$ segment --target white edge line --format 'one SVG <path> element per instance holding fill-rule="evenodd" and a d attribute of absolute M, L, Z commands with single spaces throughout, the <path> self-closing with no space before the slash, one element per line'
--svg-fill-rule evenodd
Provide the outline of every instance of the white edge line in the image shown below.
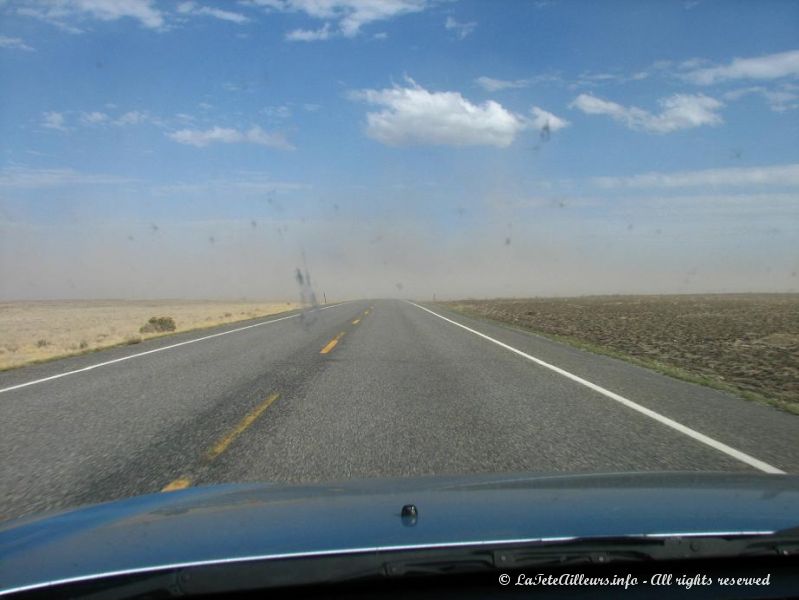
<path fill-rule="evenodd" d="M 785 474 L 785 472 L 767 463 L 753 457 L 701 433 L 665 416 L 554 365 L 537 358 L 489 336 L 446 317 L 418 304 L 408 301 L 411 304 L 435 316 L 487 340 L 535 363 L 599 393 L 657 421 L 689 437 L 761 471 L 772 474 Z"/>
<path fill-rule="evenodd" d="M 586 538 L 579 536 L 560 536 L 556 537 L 521 538 L 400 545 L 346 548 L 316 551 L 295 552 L 242 556 L 230 558 L 191 561 L 88 574 L 74 577 L 48 581 L 0 590 L 0 595 L 4 595 L 67 584 L 91 581 L 97 579 L 170 570 L 175 569 L 234 564 L 243 562 L 331 556 L 347 554 L 360 554 L 415 550 L 445 549 L 460 547 L 478 547 L 504 544 L 554 543 L 575 541 Z M 775 531 L 722 531 L 717 532 L 649 533 L 615 535 L 610 537 L 633 539 L 684 537 L 721 537 L 744 536 L 764 536 L 773 535 Z M 609 536 L 590 536 L 599 539 Z"/>
<path fill-rule="evenodd" d="M 299 317 L 304 312 L 300 312 L 291 315 L 264 321 L 258 323 L 237 328 L 173 344 L 103 362 L 81 368 L 15 385 L 0 389 L 0 393 L 7 392 L 87 371 L 139 357 L 175 348 L 249 329 L 285 320 Z M 324 310 L 345 304 L 347 302 L 341 302 L 336 304 L 325 306 L 314 310 Z"/>

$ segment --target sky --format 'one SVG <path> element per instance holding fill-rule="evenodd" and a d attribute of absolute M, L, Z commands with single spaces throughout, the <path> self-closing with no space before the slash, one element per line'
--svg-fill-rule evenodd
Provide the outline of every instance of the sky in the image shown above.
<path fill-rule="evenodd" d="M 242 298 L 293 299 L 299 292 L 295 269 L 307 270 L 319 298 L 404 297 L 416 299 L 633 293 L 798 292 L 799 275 L 799 3 L 788 1 L 664 1 L 268 0 L 158 2 L 146 0 L 0 0 L 0 300 L 79 298 Z"/>

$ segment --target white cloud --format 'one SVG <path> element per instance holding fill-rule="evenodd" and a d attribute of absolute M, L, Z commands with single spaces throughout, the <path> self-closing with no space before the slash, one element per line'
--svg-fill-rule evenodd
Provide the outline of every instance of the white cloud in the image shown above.
<path fill-rule="evenodd" d="M 65 124 L 65 118 L 62 113 L 53 111 L 43 113 L 42 121 L 42 127 L 65 132 L 69 129 Z"/>
<path fill-rule="evenodd" d="M 114 121 L 115 125 L 123 126 L 130 125 L 137 125 L 148 121 L 149 117 L 146 113 L 138 111 L 129 111 L 120 116 L 119 118 Z"/>
<path fill-rule="evenodd" d="M 281 134 L 268 132 L 256 125 L 245 131 L 229 128 L 217 127 L 206 130 L 200 130 L 184 129 L 167 134 L 170 139 L 179 143 L 200 147 L 204 147 L 214 143 L 249 143 L 283 149 L 290 149 L 294 148 Z"/>
<path fill-rule="evenodd" d="M 153 193 L 160 196 L 194 195 L 212 193 L 216 195 L 233 192 L 252 193 L 287 192 L 312 188 L 309 184 L 297 182 L 273 180 L 268 174 L 256 172 L 241 172 L 234 177 L 222 179 L 216 179 L 204 181 L 181 182 L 172 184 L 157 186 L 152 189 Z"/>
<path fill-rule="evenodd" d="M 533 106 L 531 110 L 533 117 L 531 121 L 532 126 L 541 132 L 542 137 L 548 138 L 551 132 L 555 132 L 571 125 L 567 120 L 561 118 L 537 106 Z"/>
<path fill-rule="evenodd" d="M 770 109 L 776 112 L 783 112 L 787 110 L 799 108 L 799 86 L 786 84 L 777 89 L 771 89 L 761 86 L 755 86 L 737 89 L 726 92 L 723 96 L 725 100 L 735 101 L 745 96 L 753 94 L 762 96 L 766 101 Z"/>
<path fill-rule="evenodd" d="M 296 29 L 286 33 L 285 38 L 288 41 L 304 41 L 302 42 L 319 41 L 329 39 L 331 35 L 331 31 L 329 23 L 325 23 L 322 28 L 315 30 Z"/>
<path fill-rule="evenodd" d="M 284 120 L 290 118 L 292 113 L 291 108 L 287 105 L 274 105 L 265 107 L 259 111 L 270 119 L 275 120 Z"/>
<path fill-rule="evenodd" d="M 77 116 L 79 120 L 79 124 L 85 126 L 92 126 L 108 124 L 118 126 L 127 126 L 138 125 L 147 123 L 153 125 L 161 127 L 165 126 L 165 122 L 161 119 L 146 112 L 135 110 L 126 112 L 115 118 L 105 112 L 100 111 L 80 112 Z M 65 113 L 53 111 L 43 113 L 41 127 L 62 131 L 70 131 L 72 127 L 67 126 Z"/>
<path fill-rule="evenodd" d="M 448 16 L 444 24 L 446 29 L 454 32 L 457 37 L 462 40 L 472 33 L 477 26 L 477 22 L 460 22 L 450 16 Z"/>
<path fill-rule="evenodd" d="M 638 70 L 631 74 L 627 74 L 618 72 L 598 72 L 586 71 L 578 75 L 569 87 L 573 89 L 580 87 L 591 87 L 595 88 L 599 86 L 618 85 L 643 80 L 649 78 L 655 70 L 655 66 L 650 66 L 648 69 Z"/>
<path fill-rule="evenodd" d="M 38 188 L 55 187 L 67 185 L 113 185 L 123 183 L 132 183 L 134 179 L 102 174 L 86 174 L 67 168 L 41 169 L 22 167 L 5 167 L 0 172 L 0 188 L 24 188 L 29 189 Z"/>
<path fill-rule="evenodd" d="M 723 98 L 728 101 L 736 101 L 747 95 L 758 93 L 765 90 L 765 88 L 758 86 L 754 87 L 741 88 L 729 91 L 723 94 Z"/>
<path fill-rule="evenodd" d="M 530 80 L 525 79 L 509 80 L 503 80 L 492 78 L 486 76 L 482 76 L 475 79 L 475 82 L 481 87 L 487 91 L 492 92 L 508 89 L 518 89 L 528 87 L 530 84 Z"/>
<path fill-rule="evenodd" d="M 593 184 L 603 188 L 675 188 L 705 186 L 762 186 L 766 185 L 781 186 L 799 186 L 799 163 L 793 164 L 759 167 L 747 167 L 725 168 L 667 173 L 652 172 L 625 177 L 598 177 L 592 179 Z"/>
<path fill-rule="evenodd" d="M 92 19 L 103 21 L 112 21 L 124 18 L 132 18 L 140 22 L 142 26 L 152 29 L 164 29 L 165 21 L 162 12 L 154 7 L 152 0 L 27 0 L 22 2 L 17 11 L 20 14 L 40 19 L 77 34 L 82 31 L 67 21 L 73 20 Z"/>
<path fill-rule="evenodd" d="M 534 85 L 561 84 L 565 83 L 561 76 L 556 74 L 542 74 L 522 79 L 508 80 L 498 79 L 486 76 L 482 76 L 475 79 L 474 82 L 488 92 L 494 92 L 509 89 L 520 89 L 530 87 Z"/>
<path fill-rule="evenodd" d="M 359 34 L 362 27 L 374 22 L 388 20 L 403 15 L 424 10 L 428 4 L 428 0 L 248 0 L 246 4 L 257 6 L 270 10 L 285 12 L 301 12 L 312 18 L 329 22 L 335 22 L 337 27 L 336 31 L 329 30 L 324 34 L 324 29 L 313 31 L 299 29 L 292 32 L 286 38 L 295 41 L 311 41 L 329 39 L 334 33 L 349 37 L 353 37 Z"/>
<path fill-rule="evenodd" d="M 13 49 L 28 51 L 34 51 L 34 48 L 26 44 L 21 38 L 15 37 L 11 37 L 3 35 L 0 35 L 0 48 Z"/>
<path fill-rule="evenodd" d="M 478 105 L 471 103 L 458 92 L 430 92 L 408 78 L 408 87 L 396 87 L 380 90 L 364 90 L 354 93 L 351 97 L 382 107 L 381 111 L 368 113 L 366 131 L 368 136 L 387 145 L 402 145 L 425 144 L 462 146 L 477 145 L 489 145 L 499 147 L 507 147 L 513 142 L 517 134 L 530 125 L 525 119 L 507 110 L 495 101 L 488 101 Z"/>
<path fill-rule="evenodd" d="M 105 113 L 97 111 L 94 111 L 89 113 L 82 113 L 80 118 L 82 123 L 88 125 L 97 125 L 105 123 L 109 121 L 110 117 Z"/>
<path fill-rule="evenodd" d="M 749 79 L 760 80 L 771 80 L 786 77 L 794 77 L 799 76 L 799 49 L 785 52 L 751 58 L 735 58 L 728 65 L 695 69 L 683 75 L 687 80 L 700 85 L 708 85 L 729 80 Z"/>
<path fill-rule="evenodd" d="M 162 127 L 166 124 L 161 118 L 154 116 L 145 111 L 132 110 L 124 113 L 115 118 L 111 115 L 105 112 L 99 111 L 83 112 L 79 113 L 79 120 L 81 125 L 88 126 L 108 124 L 116 126 L 129 126 L 145 124 L 149 124 Z M 65 131 L 69 130 L 65 123 L 64 113 L 54 112 L 49 112 L 44 114 L 44 122 L 43 126 L 54 129 Z M 116 105 L 105 105 L 109 108 L 115 108 Z"/>
<path fill-rule="evenodd" d="M 683 61 L 679 63 L 678 67 L 683 70 L 697 70 L 711 64 L 708 59 L 698 57 L 694 57 Z M 653 66 L 662 70 L 666 70 L 673 66 L 673 61 L 662 60 L 656 62 Z"/>
<path fill-rule="evenodd" d="M 724 121 L 717 112 L 723 105 L 716 99 L 703 95 L 676 94 L 658 101 L 662 109 L 659 114 L 654 114 L 634 106 L 628 107 L 587 94 L 580 94 L 570 105 L 587 114 L 596 115 L 607 115 L 633 129 L 657 133 L 665 133 L 707 125 L 718 125 Z"/>
<path fill-rule="evenodd" d="M 187 1 L 178 5 L 177 10 L 178 13 L 186 15 L 209 16 L 217 19 L 232 22 L 238 24 L 247 23 L 250 19 L 243 14 L 222 9 L 199 5 L 193 1 Z"/>
<path fill-rule="evenodd" d="M 603 72 L 594 73 L 586 72 L 579 75 L 578 80 L 580 82 L 593 82 L 616 81 L 624 78 L 618 74 Z"/>

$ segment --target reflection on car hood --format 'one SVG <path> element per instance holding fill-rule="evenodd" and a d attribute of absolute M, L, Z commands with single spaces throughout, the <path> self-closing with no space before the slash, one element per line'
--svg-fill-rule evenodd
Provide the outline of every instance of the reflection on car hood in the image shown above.
<path fill-rule="evenodd" d="M 647 473 L 607 475 L 512 475 L 353 481 L 332 485 L 221 485 L 138 497 L 36 518 L 21 519 L 0 525 L 0 591 L 25 588 L 47 582 L 86 578 L 109 572 L 134 572 L 167 566 L 250 559 L 254 557 L 278 557 L 396 548 L 430 547 L 512 541 L 636 535 L 696 535 L 727 532 L 770 532 L 799 525 L 799 476 L 768 475 Z M 401 517 L 401 508 L 410 503 L 419 509 L 415 522 Z"/>

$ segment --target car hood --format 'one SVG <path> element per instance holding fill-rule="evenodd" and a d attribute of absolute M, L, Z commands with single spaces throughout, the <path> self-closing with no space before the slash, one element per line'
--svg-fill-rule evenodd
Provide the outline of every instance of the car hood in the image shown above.
<path fill-rule="evenodd" d="M 644 473 L 640 474 L 542 475 L 531 474 L 350 481 L 340 484 L 293 486 L 267 484 L 219 485 L 137 497 L 34 518 L 25 518 L 0 524 L 0 593 L 107 575 L 220 562 L 371 551 L 593 537 L 695 535 L 775 532 L 799 525 L 799 476 L 693 473 Z M 402 518 L 401 508 L 409 503 L 418 507 L 416 519 Z"/>

